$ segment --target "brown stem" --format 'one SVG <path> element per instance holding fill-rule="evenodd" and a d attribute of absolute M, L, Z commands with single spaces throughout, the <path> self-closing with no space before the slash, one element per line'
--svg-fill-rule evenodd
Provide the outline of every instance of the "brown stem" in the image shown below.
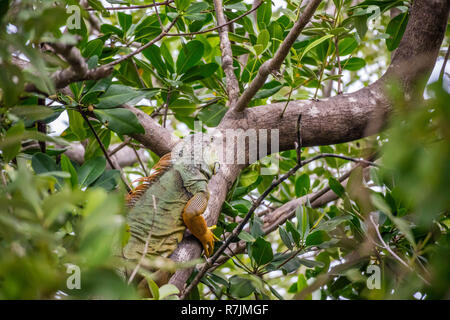
<path fill-rule="evenodd" d="M 234 104 L 237 100 L 239 96 L 239 83 L 234 72 L 233 61 L 233 57 L 231 48 L 231 44 L 228 35 L 228 26 L 224 12 L 223 7 L 222 0 L 214 0 L 214 4 L 219 27 L 220 46 L 222 54 L 222 68 L 226 76 L 227 84 L 227 91 L 230 103 L 230 104 Z"/>
<path fill-rule="evenodd" d="M 270 74 L 275 71 L 278 71 L 289 52 L 291 48 L 303 29 L 310 20 L 322 0 L 311 0 L 301 16 L 296 22 L 281 45 L 278 49 L 273 58 L 267 61 L 261 66 L 257 75 L 232 108 L 233 111 L 238 112 L 242 112 L 257 92 L 264 84 Z"/>
<path fill-rule="evenodd" d="M 158 6 L 168 5 L 174 2 L 174 0 L 171 0 L 167 1 L 154 4 L 142 5 L 131 6 L 113 7 L 107 7 L 104 9 L 110 11 L 125 10 L 133 10 L 147 8 L 155 7 L 156 8 Z M 85 10 L 90 11 L 99 11 L 96 9 L 92 8 L 88 8 Z"/>

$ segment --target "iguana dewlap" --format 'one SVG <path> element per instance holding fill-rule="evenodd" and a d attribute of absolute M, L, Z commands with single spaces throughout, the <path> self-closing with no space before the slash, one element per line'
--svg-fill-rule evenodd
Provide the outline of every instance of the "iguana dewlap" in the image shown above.
<path fill-rule="evenodd" d="M 146 255 L 149 257 L 154 256 L 168 257 L 175 250 L 182 239 L 186 226 L 190 231 L 202 243 L 205 253 L 208 257 L 213 251 L 214 245 L 214 237 L 202 215 L 207 206 L 209 195 L 207 184 L 213 173 L 217 158 L 210 147 L 213 138 L 202 134 L 196 134 L 184 140 L 174 148 L 172 152 L 163 156 L 155 166 L 155 172 L 150 177 L 142 178 L 143 183 L 128 195 L 129 212 L 127 216 L 127 222 L 129 226 L 130 238 L 123 250 L 123 257 L 129 260 L 139 261 L 144 253 L 144 248 L 147 240 L 148 244 Z"/>

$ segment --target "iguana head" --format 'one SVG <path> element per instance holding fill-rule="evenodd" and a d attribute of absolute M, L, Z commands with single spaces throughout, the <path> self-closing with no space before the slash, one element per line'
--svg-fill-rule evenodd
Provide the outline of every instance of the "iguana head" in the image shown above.
<path fill-rule="evenodd" d="M 191 165 L 201 170 L 208 178 L 212 177 L 220 167 L 219 160 L 214 144 L 214 136 L 209 135 L 202 133 L 198 133 L 186 137 L 172 149 L 172 160 L 175 163 L 181 163 Z"/>

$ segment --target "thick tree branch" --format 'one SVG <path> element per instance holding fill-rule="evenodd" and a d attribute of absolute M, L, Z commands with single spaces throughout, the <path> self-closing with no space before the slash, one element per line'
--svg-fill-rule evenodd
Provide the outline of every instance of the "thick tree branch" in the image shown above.
<path fill-rule="evenodd" d="M 408 24 L 402 40 L 392 59 L 392 64 L 382 78 L 373 84 L 356 92 L 318 101 L 291 101 L 281 121 L 280 115 L 284 107 L 284 103 L 266 105 L 247 109 L 243 106 L 243 112 L 230 114 L 221 123 L 219 129 L 233 128 L 273 130 L 278 128 L 280 135 L 280 151 L 294 149 L 295 133 L 295 121 L 301 112 L 302 116 L 303 146 L 328 145 L 356 140 L 381 131 L 393 107 L 385 93 L 386 85 L 394 79 L 398 79 L 408 95 L 414 89 L 420 91 L 423 87 L 422 79 L 428 77 L 434 66 L 446 29 L 450 4 L 448 0 L 416 0 L 413 4 Z M 227 192 L 245 164 L 233 165 L 222 165 L 220 172 L 208 183 L 211 195 L 205 215 L 209 225 L 216 223 Z M 186 237 L 172 256 L 176 261 L 187 261 L 199 257 L 201 250 L 199 243 L 191 237 Z M 178 270 L 169 282 L 182 290 L 192 270 Z"/>
<path fill-rule="evenodd" d="M 171 151 L 174 145 L 180 141 L 180 140 L 171 133 L 168 129 L 164 128 L 157 123 L 153 118 L 144 112 L 137 108 L 127 105 L 123 105 L 123 107 L 132 111 L 137 117 L 139 121 L 145 130 L 145 134 L 136 134 L 130 135 L 135 139 L 154 152 L 158 155 L 161 156 Z"/>
<path fill-rule="evenodd" d="M 219 28 L 220 44 L 222 55 L 222 67 L 224 71 L 226 76 L 227 86 L 228 95 L 231 106 L 237 101 L 239 94 L 239 83 L 234 73 L 233 62 L 233 57 L 231 48 L 231 44 L 228 35 L 228 25 L 224 14 L 222 0 L 214 0 L 215 9 L 218 25 L 223 27 Z"/>
<path fill-rule="evenodd" d="M 70 66 L 63 70 L 56 71 L 51 77 L 55 89 L 61 89 L 74 82 L 86 80 L 96 80 L 104 78 L 110 75 L 113 70 L 112 66 L 103 66 L 93 69 L 89 69 L 87 63 L 76 46 L 59 43 L 51 43 L 50 46 L 68 62 Z M 25 90 L 28 92 L 35 92 L 39 91 L 35 85 L 30 83 L 26 85 Z"/>

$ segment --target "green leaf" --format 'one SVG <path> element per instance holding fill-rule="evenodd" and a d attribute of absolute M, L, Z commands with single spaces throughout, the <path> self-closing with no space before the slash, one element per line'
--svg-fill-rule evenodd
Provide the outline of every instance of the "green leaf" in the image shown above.
<path fill-rule="evenodd" d="M 97 109 L 108 109 L 116 107 L 123 104 L 131 102 L 131 101 L 140 100 L 146 96 L 151 92 L 149 91 L 141 90 L 139 91 L 123 85 L 111 85 L 103 95 L 99 97 L 99 102 L 96 106 Z"/>
<path fill-rule="evenodd" d="M 402 38 L 408 22 L 409 16 L 408 12 L 400 14 L 393 18 L 388 24 L 385 32 L 391 36 L 386 40 L 386 44 L 389 51 L 395 50 L 398 46 Z"/>
<path fill-rule="evenodd" d="M 303 174 L 297 178 L 295 182 L 295 192 L 297 197 L 299 197 L 303 196 L 307 194 L 310 188 L 310 179 L 308 174 Z"/>
<path fill-rule="evenodd" d="M 345 189 L 344 188 L 339 181 L 334 178 L 335 177 L 331 177 L 327 180 L 329 181 L 329 185 L 332 191 L 341 198 L 342 198 L 345 193 Z"/>
<path fill-rule="evenodd" d="M 273 294 L 274 294 L 276 298 L 280 300 L 284 300 L 284 299 L 273 287 L 269 285 L 269 288 L 272 293 Z"/>
<path fill-rule="evenodd" d="M 5 161 L 7 163 L 13 159 L 17 155 L 21 149 L 21 140 L 16 138 L 21 136 L 25 131 L 24 122 L 20 121 L 10 128 L 7 131 L 4 139 L 1 141 L 4 146 L 0 146 L 1 151 L 2 149 L 2 154 Z M 5 144 L 9 142 L 9 145 Z"/>
<path fill-rule="evenodd" d="M 351 20 L 352 20 L 355 27 L 360 38 L 360 39 L 364 39 L 364 37 L 368 30 L 367 23 L 368 15 L 362 15 L 358 16 L 354 16 Z"/>
<path fill-rule="evenodd" d="M 0 140 L 0 150 L 6 150 L 11 147 L 15 146 L 22 141 L 29 139 L 41 141 L 46 141 L 65 146 L 70 145 L 67 141 L 61 138 L 49 136 L 40 132 L 36 131 L 30 131 L 26 130 L 20 133 L 20 130 L 14 131 L 6 138 L 6 137 L 2 140 Z"/>
<path fill-rule="evenodd" d="M 178 11 L 185 11 L 189 6 L 192 1 L 193 0 L 175 0 L 175 4 Z"/>
<path fill-rule="evenodd" d="M 254 47 L 256 54 L 259 55 L 265 51 L 269 44 L 270 36 L 269 32 L 265 29 L 258 34 L 257 43 Z"/>
<path fill-rule="evenodd" d="M 171 99 L 171 101 L 169 105 L 169 108 L 174 111 L 177 115 L 184 116 L 188 116 L 193 113 L 196 109 L 196 104 L 185 99 Z"/>
<path fill-rule="evenodd" d="M 344 69 L 352 71 L 356 71 L 364 67 L 366 64 L 365 60 L 361 58 L 353 57 L 348 59 L 340 62 Z"/>
<path fill-rule="evenodd" d="M 186 11 L 186 12 L 184 16 L 187 20 L 192 21 L 203 21 L 207 19 L 207 14 L 205 13 L 200 12 L 208 9 L 208 4 L 204 2 L 196 2 L 191 5 Z"/>
<path fill-rule="evenodd" d="M 301 238 L 304 239 L 308 234 L 310 229 L 309 222 L 308 211 L 308 207 L 304 206 L 305 207 L 300 206 L 296 208 L 297 228 L 301 235 Z"/>
<path fill-rule="evenodd" d="M 291 234 L 294 241 L 297 246 L 301 245 L 300 244 L 301 236 L 299 232 L 294 226 L 291 221 L 288 220 L 286 223 L 286 231 L 290 233 Z"/>
<path fill-rule="evenodd" d="M 227 111 L 229 109 L 224 106 L 220 104 L 214 104 L 207 107 L 202 108 L 200 112 L 196 115 L 206 126 L 211 127 L 216 127 L 220 122 Z"/>
<path fill-rule="evenodd" d="M 255 96 L 254 95 L 254 99 L 262 99 L 267 98 L 273 95 L 279 91 L 280 89 L 284 87 L 284 85 L 279 85 L 269 89 L 263 89 L 259 90 Z"/>
<path fill-rule="evenodd" d="M 146 280 L 149 288 L 151 292 L 152 296 L 154 300 L 159 300 L 160 296 L 159 292 L 159 288 L 155 282 L 151 277 L 146 277 Z"/>
<path fill-rule="evenodd" d="M 78 172 L 78 181 L 81 186 L 87 187 L 92 183 L 98 178 L 99 178 L 104 171 L 106 167 L 106 159 L 102 157 L 96 157 L 98 158 L 91 159 L 84 163 L 80 168 Z"/>
<path fill-rule="evenodd" d="M 309 268 L 322 267 L 326 264 L 322 263 L 324 262 L 312 260 L 306 259 L 298 258 L 299 262 L 303 265 Z"/>
<path fill-rule="evenodd" d="M 200 61 L 203 55 L 204 51 L 204 47 L 203 43 L 197 40 L 194 40 L 187 43 L 180 51 L 177 60 L 176 65 L 177 73 L 182 74 L 195 65 Z"/>
<path fill-rule="evenodd" d="M 104 11 L 106 11 L 102 4 L 100 0 L 88 0 L 88 2 L 89 6 L 98 11 L 106 12 Z"/>
<path fill-rule="evenodd" d="M 349 38 L 345 38 L 341 40 L 338 42 L 338 46 L 339 56 L 345 56 L 350 54 L 357 48 L 358 44 L 355 38 L 351 37 Z"/>
<path fill-rule="evenodd" d="M 269 25 L 272 14 L 272 3 L 269 1 L 264 1 L 261 5 L 257 10 L 257 23 L 259 30 L 263 30 Z"/>
<path fill-rule="evenodd" d="M 159 288 L 159 299 L 161 300 L 172 295 L 175 295 L 179 293 L 179 291 L 177 287 L 175 285 L 171 284 L 166 284 Z"/>
<path fill-rule="evenodd" d="M 89 41 L 83 51 L 83 56 L 85 57 L 100 56 L 103 50 L 104 43 L 103 42 L 101 39 L 96 39 Z"/>
<path fill-rule="evenodd" d="M 264 232 L 262 228 L 263 226 L 263 221 L 258 216 L 254 216 L 251 223 L 250 228 L 250 232 L 252 236 L 256 238 L 260 237 L 264 235 Z"/>
<path fill-rule="evenodd" d="M 32 160 L 31 162 L 33 170 L 38 174 L 50 172 L 54 172 L 59 170 L 54 159 L 44 153 L 38 152 L 32 156 Z"/>
<path fill-rule="evenodd" d="M 120 179 L 120 171 L 118 170 L 107 170 L 93 183 L 92 187 L 99 187 L 103 188 L 108 191 L 111 191 L 115 189 Z"/>
<path fill-rule="evenodd" d="M 257 170 L 250 170 L 241 174 L 240 179 L 240 183 L 244 186 L 248 186 L 254 183 L 258 178 L 260 174 L 259 173 Z"/>
<path fill-rule="evenodd" d="M 145 130 L 140 123 L 136 115 L 131 111 L 127 109 L 119 108 L 114 109 L 94 110 L 94 113 L 104 124 L 106 126 L 113 131 L 119 134 L 126 135 L 138 133 L 145 134 Z"/>
<path fill-rule="evenodd" d="M 316 230 L 320 230 L 329 231 L 335 230 L 340 224 L 346 221 L 348 221 L 352 219 L 352 216 L 348 215 L 344 216 L 339 216 L 331 219 L 327 221 L 323 221 L 317 226 Z"/>
<path fill-rule="evenodd" d="M 119 23 L 121 27 L 124 32 L 128 31 L 128 30 L 132 24 L 132 16 L 124 13 L 122 12 L 118 12 L 118 17 Z"/>
<path fill-rule="evenodd" d="M 158 74 L 164 77 L 167 75 L 167 70 L 166 63 L 162 60 L 161 56 L 161 51 L 159 47 L 155 45 L 151 45 L 151 46 L 147 48 L 142 52 L 145 57 L 150 61 L 153 67 L 157 70 Z"/>
<path fill-rule="evenodd" d="M 66 172 L 70 173 L 70 179 L 67 179 L 70 183 L 73 189 L 74 188 L 78 185 L 78 176 L 76 171 L 70 160 L 65 154 L 61 155 L 61 169 Z"/>
<path fill-rule="evenodd" d="M 284 228 L 280 226 L 279 229 L 280 238 L 281 238 L 283 242 L 286 246 L 287 247 L 291 250 L 293 249 L 292 240 L 288 233 Z"/>
<path fill-rule="evenodd" d="M 330 239 L 330 238 L 326 232 L 321 230 L 319 230 L 309 234 L 306 239 L 305 244 L 308 246 L 313 246 L 318 245 Z"/>
<path fill-rule="evenodd" d="M 239 235 L 238 238 L 246 242 L 254 242 L 255 240 L 255 239 L 252 235 L 247 232 L 243 230 L 242 230 Z"/>
<path fill-rule="evenodd" d="M 174 62 L 171 54 L 167 46 L 165 41 L 162 41 L 160 48 L 160 50 L 165 62 L 166 62 L 168 71 L 172 73 L 174 72 Z"/>
<path fill-rule="evenodd" d="M 85 120 L 83 118 L 79 112 L 75 110 L 69 109 L 67 112 L 69 119 L 69 125 L 71 130 L 77 137 L 80 141 L 85 139 L 87 135 L 86 136 L 86 131 L 83 124 Z"/>
<path fill-rule="evenodd" d="M 305 276 L 301 273 L 299 273 L 297 281 L 297 292 L 299 292 L 306 288 L 308 285 Z"/>
<path fill-rule="evenodd" d="M 300 60 L 304 57 L 305 54 L 315 47 L 322 43 L 322 42 L 327 40 L 335 36 L 332 34 L 328 34 L 314 41 L 308 45 L 306 47 L 303 51 L 301 55 Z"/>
<path fill-rule="evenodd" d="M 100 28 L 100 30 L 103 34 L 107 35 L 105 34 L 113 33 L 120 37 L 120 38 L 123 37 L 123 31 L 115 26 L 107 24 L 102 24 Z"/>
<path fill-rule="evenodd" d="M 233 275 L 229 280 L 229 286 L 230 284 L 229 290 L 231 295 L 238 298 L 244 298 L 248 296 L 254 292 L 255 288 L 255 287 L 252 280 L 247 278 L 241 277 L 243 276 Z"/>
<path fill-rule="evenodd" d="M 209 64 L 198 65 L 193 67 L 186 71 L 186 72 L 180 79 L 182 82 L 187 83 L 192 82 L 198 80 L 204 79 L 213 75 L 216 70 L 217 70 L 219 66 L 215 63 L 207 63 Z"/>
<path fill-rule="evenodd" d="M 102 151 L 96 138 L 92 135 L 88 138 L 88 142 L 86 146 L 85 147 L 85 151 L 84 158 L 86 161 L 92 158 L 100 156 L 103 156 L 103 151 Z M 95 132 L 96 131 L 97 135 L 102 143 L 107 150 L 109 146 L 111 139 L 111 132 L 109 129 L 105 128 L 99 128 L 102 126 L 98 124 L 97 123 L 94 127 Z"/>
<path fill-rule="evenodd" d="M 53 115 L 56 112 L 51 108 L 46 106 L 38 105 L 24 105 L 20 106 L 16 106 L 10 109 L 10 112 L 21 118 L 25 120 L 31 121 L 35 121 L 45 119 Z"/>

